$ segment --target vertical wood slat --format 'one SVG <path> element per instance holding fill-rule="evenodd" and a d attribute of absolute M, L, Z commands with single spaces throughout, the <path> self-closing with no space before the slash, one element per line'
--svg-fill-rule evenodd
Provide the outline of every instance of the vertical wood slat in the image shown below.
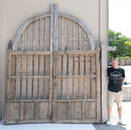
<path fill-rule="evenodd" d="M 44 39 L 44 35 L 45 37 L 44 32 L 45 28 L 44 27 L 45 19 L 43 18 L 44 19 L 40 19 L 39 22 L 39 29 L 40 39 L 40 43 L 39 50 L 42 50 L 40 51 L 44 50 L 45 46 L 44 47 L 45 44 Z"/>
<path fill-rule="evenodd" d="M 73 56 L 72 55 L 68 55 L 68 75 L 72 76 L 73 74 Z M 68 81 L 69 90 L 68 88 L 69 91 L 69 99 L 72 99 L 74 97 L 73 92 L 73 78 L 69 78 Z"/>
<path fill-rule="evenodd" d="M 75 37 L 76 39 L 75 31 L 76 33 L 75 25 L 72 20 L 72 47 L 74 51 L 75 49 L 75 39 L 76 41 Z"/>
<path fill-rule="evenodd" d="M 57 99 L 60 99 L 62 95 L 62 87 L 61 80 L 63 79 L 60 78 L 58 78 L 56 79 L 57 83 L 57 89 L 56 87 L 57 91 L 56 89 L 57 93 L 56 91 L 57 95 Z M 61 74 L 61 55 L 58 55 L 54 57 L 58 57 L 56 59 L 57 64 L 56 62 L 56 69 L 57 73 L 56 71 L 56 76 L 60 76 Z"/>
<path fill-rule="evenodd" d="M 73 49 L 72 44 L 72 21 L 71 23 L 70 19 L 68 19 L 68 38 L 69 36 L 68 40 L 68 44 L 67 42 L 68 46 L 68 50 L 72 50 Z"/>
<path fill-rule="evenodd" d="M 29 42 L 30 40 L 30 50 L 33 50 L 34 48 L 34 24 L 32 24 L 34 23 L 30 24 L 30 30 L 29 31 L 30 37 Z"/>
<path fill-rule="evenodd" d="M 61 32 L 62 34 L 61 27 L 61 19 L 62 18 L 58 17 L 58 24 L 57 28 L 58 32 L 57 31 L 58 41 L 58 49 L 59 51 L 62 50 L 62 43 Z"/>
<path fill-rule="evenodd" d="M 38 94 L 39 88 L 38 79 L 35 79 L 34 77 L 33 82 L 33 98 L 36 99 L 38 98 Z M 34 76 L 37 75 L 38 75 L 38 55 L 35 55 L 34 58 L 34 64 L 33 62 L 34 66 Z"/>
<path fill-rule="evenodd" d="M 52 119 L 54 123 L 56 119 L 55 101 L 56 95 L 55 89 L 56 91 L 55 85 L 53 89 L 53 68 L 52 70 L 53 66 L 53 48 L 54 40 L 53 42 L 54 36 L 54 20 L 56 20 L 54 14 L 54 8 L 55 10 L 54 6 L 51 6 L 51 11 L 50 26 L 50 80 L 49 95 L 49 110 L 50 116 L 51 118 L 51 113 L 53 118 L 54 119 Z M 53 97 L 53 102 L 52 100 Z M 53 92 L 55 93 L 52 93 Z M 53 115 L 52 113 L 53 112 Z"/>
<path fill-rule="evenodd" d="M 27 31 L 27 50 L 31 50 L 30 45 L 30 26 L 29 24 Z"/>
<path fill-rule="evenodd" d="M 26 99 L 27 89 L 27 81 L 24 77 L 22 80 L 21 78 L 21 87 L 20 92 L 21 90 L 20 94 L 21 92 L 21 99 Z M 23 56 L 22 54 L 21 59 L 21 76 L 25 76 L 24 75 L 26 76 L 27 66 L 27 62 L 26 64 L 27 60 L 26 62 L 26 56 Z M 26 50 L 24 51 L 28 50 L 28 29 L 30 28 L 26 27 L 28 28 L 24 31 L 23 35 L 23 39 L 24 49 L 22 50 Z"/>
<path fill-rule="evenodd" d="M 81 28 L 78 24 L 78 50 L 81 50 Z"/>
<path fill-rule="evenodd" d="M 21 56 L 16 56 L 16 76 L 20 76 L 20 73 L 21 69 L 20 71 L 21 67 Z M 20 97 L 20 78 L 17 78 L 16 80 L 15 91 L 16 89 L 15 94 L 16 99 L 19 99 Z"/>
<path fill-rule="evenodd" d="M 96 63 L 96 54 L 95 54 L 91 56 L 91 74 L 95 75 L 94 74 L 96 75 L 96 66 L 97 68 Z M 91 90 L 91 94 L 92 98 L 96 98 L 96 78 L 92 77 L 91 78 L 91 88 L 92 86 Z"/>
<path fill-rule="evenodd" d="M 64 19 L 65 18 L 61 17 L 61 38 L 62 50 L 64 50 Z"/>
<path fill-rule="evenodd" d="M 79 85 L 80 83 L 80 98 L 83 99 L 84 99 L 85 95 L 84 91 L 85 93 L 85 87 L 84 78 L 80 78 L 79 81 L 80 79 L 79 83 L 80 81 Z M 84 56 L 82 55 L 80 55 L 80 75 L 84 75 Z"/>
<path fill-rule="evenodd" d="M 63 50 L 67 50 L 67 19 L 63 17 L 62 18 L 62 25 L 63 25 L 62 29 L 63 41 L 62 40 L 63 44 Z M 63 80 L 63 86 L 62 84 L 63 88 L 62 90 L 63 90 L 62 94 L 63 92 L 63 99 L 68 99 L 68 95 L 69 97 L 68 92 L 68 79 L 66 78 L 61 79 Z M 63 60 L 62 58 L 63 62 L 63 75 L 67 75 L 68 67 L 68 61 L 67 63 L 68 59 L 68 56 L 67 55 L 63 55 Z"/>
<path fill-rule="evenodd" d="M 26 86 L 27 83 L 25 78 L 22 78 L 24 79 L 20 79 L 22 80 L 21 83 L 21 90 L 20 94 L 21 92 L 21 97 L 22 99 L 26 99 L 26 95 L 27 91 L 26 93 L 27 87 L 26 89 L 27 85 Z M 21 68 L 21 76 L 27 75 L 26 74 L 26 56 L 24 56 L 22 55 Z"/>
<path fill-rule="evenodd" d="M 90 77 L 86 77 L 88 78 L 85 78 L 85 82 L 86 90 L 86 97 L 89 98 L 90 98 L 90 85 L 91 81 L 90 83 Z M 90 66 L 91 62 L 90 64 L 91 60 L 90 62 L 90 56 L 88 55 L 85 56 L 86 68 L 86 75 L 90 75 L 91 71 L 90 73 L 90 69 L 91 65 Z"/>
<path fill-rule="evenodd" d="M 4 116 L 5 121 L 7 121 L 9 118 L 10 109 L 9 108 L 9 96 L 8 98 L 10 91 L 9 89 L 10 85 L 10 79 L 9 79 L 11 68 L 11 64 L 10 66 L 11 60 L 11 50 L 9 50 L 7 51 L 7 55 L 6 68 L 6 78 L 7 82 L 6 82 L 5 95 L 6 93 L 5 98 L 5 109 L 6 113 L 5 111 Z"/>
<path fill-rule="evenodd" d="M 39 90 L 38 99 L 43 99 L 44 93 L 44 79 L 38 79 L 39 85 Z M 44 56 L 39 56 L 39 69 L 38 67 L 39 71 L 39 75 L 42 75 L 40 76 L 44 75 Z"/>
<path fill-rule="evenodd" d="M 23 50 L 27 51 L 28 49 L 28 27 L 27 27 L 23 34 L 23 42 L 24 46 Z"/>
<path fill-rule="evenodd" d="M 16 75 L 16 56 L 12 56 L 10 53 L 11 57 L 11 62 L 10 60 L 11 64 L 11 70 L 10 74 L 7 74 L 8 78 L 13 75 Z M 14 79 L 10 81 L 11 91 L 12 95 L 11 93 L 12 96 L 11 97 L 12 100 L 15 99 L 15 84 L 16 80 Z M 11 54 L 11 51 L 10 52 Z M 8 63 L 7 64 L 8 66 Z M 9 68 L 10 68 L 10 67 L 9 66 Z"/>
<path fill-rule="evenodd" d="M 67 30 L 68 38 L 67 36 L 68 42 L 67 40 L 68 44 L 67 42 L 67 48 L 68 50 L 72 50 L 73 49 L 72 44 L 73 46 L 72 40 L 72 36 L 73 32 L 72 27 L 72 21 L 69 20 L 71 19 L 67 19 Z M 68 79 L 69 93 L 69 99 L 74 99 L 75 94 L 74 89 L 75 91 L 74 86 L 74 78 L 70 78 Z M 74 57 L 73 59 L 73 55 L 68 55 L 68 75 L 73 75 L 74 73 L 73 72 L 74 68 L 73 61 Z"/>
<path fill-rule="evenodd" d="M 51 47 L 50 43 L 49 45 L 50 39 L 49 40 L 50 37 L 49 36 L 50 32 L 49 34 L 49 29 L 53 27 L 50 26 L 52 26 L 50 22 L 51 21 L 49 17 L 46 17 L 45 20 L 45 49 L 46 51 L 50 49 Z"/>
<path fill-rule="evenodd" d="M 59 49 L 58 44 L 58 40 L 57 33 L 56 33 L 58 30 L 57 31 L 58 27 L 57 29 L 58 24 L 57 20 L 58 22 L 58 9 L 57 5 L 53 5 L 55 6 L 52 6 L 52 11 L 51 9 L 52 13 L 53 18 L 52 16 L 53 22 L 52 24 L 54 23 L 54 26 L 52 25 L 52 28 L 53 26 L 52 30 L 53 30 L 52 34 L 53 36 L 51 40 L 55 40 L 54 41 L 52 45 L 56 46 L 55 45 L 57 46 L 53 49 L 57 49 L 55 50 Z M 54 84 L 53 85 L 54 89 L 54 93 L 53 96 L 54 94 L 53 101 L 53 107 L 52 105 L 53 109 L 53 122 L 55 122 L 57 117 L 56 116 L 56 108 L 57 110 L 56 106 L 57 94 L 57 87 L 56 89 L 57 85 L 56 81 L 58 80 L 54 80 L 53 82 Z M 53 59 L 55 56 L 52 58 L 52 59 L 54 63 L 56 59 Z M 53 80 L 54 78 L 54 76 L 57 76 L 55 75 L 53 75 Z M 54 69 L 56 69 L 55 67 Z M 53 68 L 53 65 L 52 66 Z"/>
<path fill-rule="evenodd" d="M 78 82 L 79 79 L 78 78 L 74 78 L 74 87 L 73 85 L 74 91 L 74 95 L 75 93 L 74 98 L 76 99 L 80 96 L 78 95 L 79 93 L 79 80 Z M 74 62 L 73 60 L 74 64 L 74 75 L 78 76 L 76 75 L 78 75 L 79 68 L 78 70 L 79 63 L 78 65 L 79 60 L 78 55 L 74 55 Z"/>
<path fill-rule="evenodd" d="M 67 92 L 67 79 L 63 78 L 62 79 L 62 95 L 63 99 L 66 99 L 67 95 L 66 96 Z M 62 75 L 66 75 L 67 73 L 67 55 L 63 55 L 62 59 L 63 58 L 62 60 L 63 62 L 63 66 Z"/>
<path fill-rule="evenodd" d="M 67 50 L 67 18 L 62 17 L 64 18 L 62 18 L 63 22 L 62 20 L 63 24 L 63 29 L 62 34 L 63 32 L 63 49 L 66 50 Z"/>
<path fill-rule="evenodd" d="M 21 101 L 19 104 L 20 104 L 20 120 L 23 120 L 24 118 L 24 102 Z"/>
<path fill-rule="evenodd" d="M 75 34 L 74 36 L 75 38 L 74 44 L 75 48 L 74 46 L 75 50 L 79 50 L 78 41 L 79 35 L 79 31 L 78 24 L 76 23 L 74 23 L 75 31 L 74 35 Z"/>
<path fill-rule="evenodd" d="M 27 56 L 27 76 L 32 76 L 33 72 L 32 74 L 33 62 L 33 57 L 31 56 Z M 31 78 L 30 78 L 28 79 L 27 80 L 27 99 L 32 99 L 32 83 L 33 83 Z"/>
<path fill-rule="evenodd" d="M 39 25 L 40 23 L 38 19 L 36 22 L 35 20 L 34 27 L 34 36 L 35 40 L 34 38 L 35 42 L 35 50 L 37 50 L 38 51 L 40 47 L 40 30 Z"/>

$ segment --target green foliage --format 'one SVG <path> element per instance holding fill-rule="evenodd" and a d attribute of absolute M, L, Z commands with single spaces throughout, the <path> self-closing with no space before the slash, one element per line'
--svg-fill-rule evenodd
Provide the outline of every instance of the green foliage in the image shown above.
<path fill-rule="evenodd" d="M 125 42 L 125 45 L 130 47 L 131 46 L 131 42 Z"/>
<path fill-rule="evenodd" d="M 109 46 L 115 47 L 114 46 L 116 47 L 116 51 L 112 52 L 114 51 L 109 52 L 109 58 L 114 58 L 112 57 L 121 58 L 125 58 L 123 57 L 127 58 L 127 57 L 131 58 L 131 39 L 125 36 L 124 36 L 119 32 L 115 32 L 111 30 L 109 30 Z"/>

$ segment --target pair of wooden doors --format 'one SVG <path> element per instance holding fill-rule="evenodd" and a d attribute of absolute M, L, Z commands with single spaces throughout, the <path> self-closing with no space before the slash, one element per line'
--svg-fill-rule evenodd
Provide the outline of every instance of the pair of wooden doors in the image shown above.
<path fill-rule="evenodd" d="M 47 14 L 43 16 L 33 18 L 27 21 L 18 32 L 17 36 L 13 42 L 11 49 L 8 49 L 7 76 L 6 94 L 5 107 L 5 124 L 16 123 L 46 122 L 54 122 L 77 123 L 99 123 L 101 118 L 100 103 L 100 76 L 99 49 L 92 50 L 91 41 L 87 32 L 83 27 L 81 23 L 71 16 L 63 14 L 57 12 L 56 6 L 51 6 L 51 13 Z"/>

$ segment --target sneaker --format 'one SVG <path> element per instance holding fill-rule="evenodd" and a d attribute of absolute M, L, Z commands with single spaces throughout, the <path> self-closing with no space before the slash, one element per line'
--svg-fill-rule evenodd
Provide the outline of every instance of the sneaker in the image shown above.
<path fill-rule="evenodd" d="M 118 124 L 125 126 L 126 124 L 121 120 L 123 119 L 119 119 L 118 122 Z"/>
<path fill-rule="evenodd" d="M 108 125 L 112 125 L 112 121 L 110 120 L 109 120 L 105 123 Z"/>
<path fill-rule="evenodd" d="M 108 125 L 110 125 L 114 126 L 118 124 L 117 122 L 114 122 L 110 120 L 109 119 L 106 123 L 106 125 L 110 126 Z"/>

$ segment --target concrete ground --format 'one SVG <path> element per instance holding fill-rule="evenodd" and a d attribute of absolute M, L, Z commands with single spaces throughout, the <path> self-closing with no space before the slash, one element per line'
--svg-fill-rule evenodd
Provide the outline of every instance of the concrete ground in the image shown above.
<path fill-rule="evenodd" d="M 105 124 L 47 124 L 49 123 L 45 124 L 30 124 L 14 125 L 3 125 L 3 124 L 1 121 L 0 126 L 0 130 L 30 130 L 28 129 L 35 130 L 74 130 L 72 129 L 77 130 L 131 130 L 131 118 L 130 120 L 131 114 L 131 102 L 123 102 L 123 120 L 125 124 L 126 122 L 126 126 L 116 125 L 112 126 L 108 126 Z M 118 118 L 116 105 L 115 103 L 113 107 L 112 118 L 115 123 L 117 119 Z"/>
<path fill-rule="evenodd" d="M 105 124 L 93 124 L 96 129 L 97 130 L 131 130 L 131 102 L 123 102 L 123 121 L 126 125 L 127 126 L 116 125 L 112 126 L 108 126 Z M 114 122 L 116 122 L 118 117 L 117 112 L 117 107 L 115 103 L 113 107 L 112 118 Z"/>

